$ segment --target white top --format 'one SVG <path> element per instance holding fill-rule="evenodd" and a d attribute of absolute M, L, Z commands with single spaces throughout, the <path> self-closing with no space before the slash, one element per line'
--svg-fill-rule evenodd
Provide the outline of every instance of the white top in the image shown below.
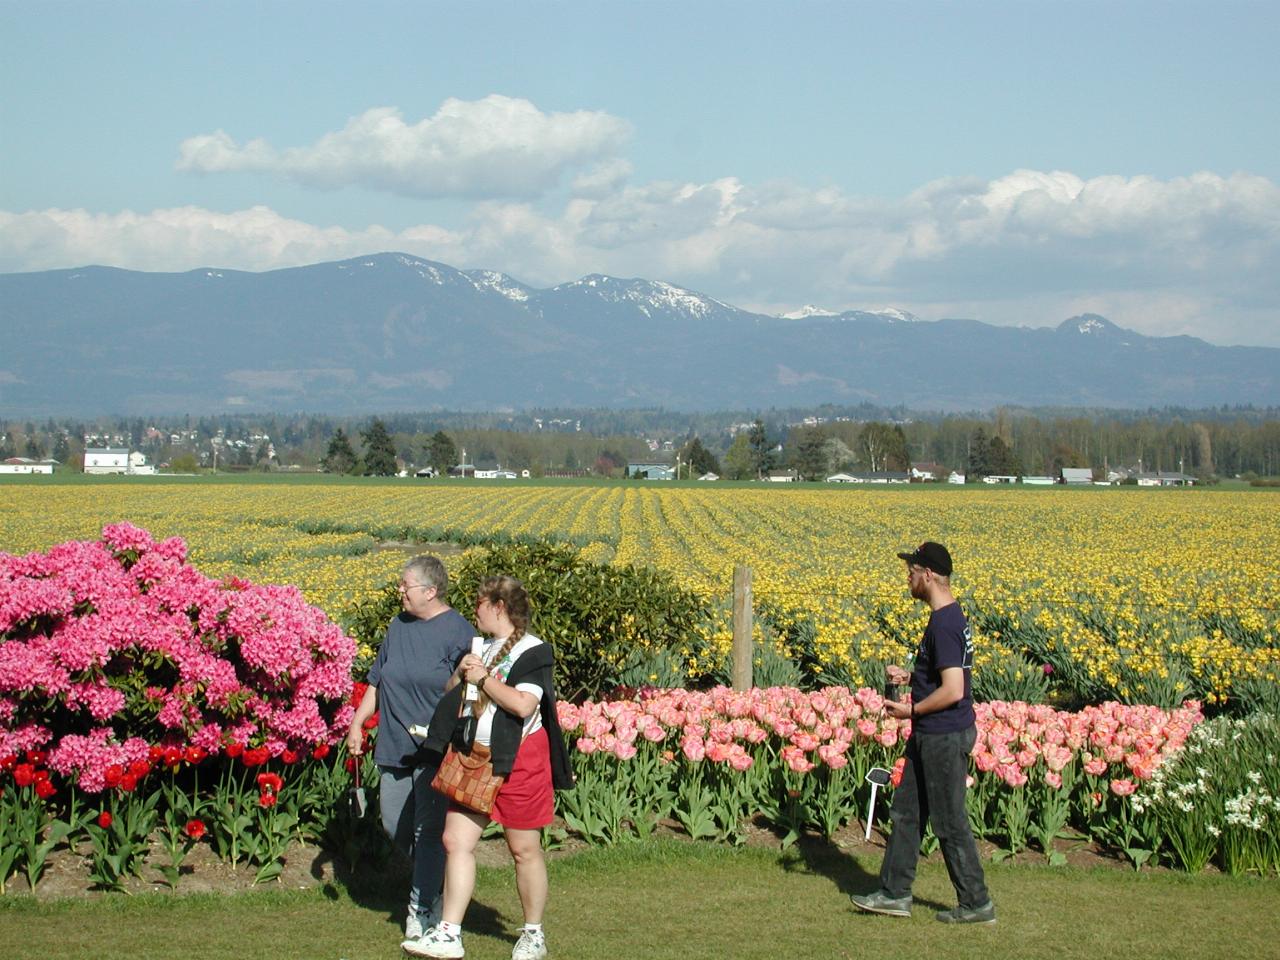
<path fill-rule="evenodd" d="M 492 675 L 504 683 L 515 661 L 527 651 L 543 642 L 540 638 L 526 633 L 499 663 L 492 662 L 506 642 L 506 638 L 490 640 L 480 656 Z M 498 708 L 491 700 L 477 723 L 475 742 L 485 746 L 491 746 L 492 722 Z M 522 739 L 542 728 L 540 709 L 536 709 L 524 722 Z M 514 689 L 532 694 L 541 702 L 543 690 L 539 684 L 525 682 L 516 685 Z M 466 710 L 474 710 L 474 702 L 467 702 Z"/>

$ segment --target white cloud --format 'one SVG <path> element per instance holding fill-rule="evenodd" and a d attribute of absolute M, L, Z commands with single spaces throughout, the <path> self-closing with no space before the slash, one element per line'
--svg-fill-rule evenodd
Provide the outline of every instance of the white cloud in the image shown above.
<path fill-rule="evenodd" d="M 455 230 L 427 223 L 407 229 L 322 227 L 286 218 L 262 206 L 226 214 L 195 208 L 104 214 L 59 210 L 0 215 L 0 270 L 27 270 L 100 263 L 150 270 L 176 270 L 207 266 L 260 270 L 396 249 L 466 268 L 494 268 L 536 285 L 550 285 L 593 272 L 668 280 L 743 307 L 778 313 L 811 302 L 833 309 L 895 305 L 926 318 L 968 316 L 997 323 L 1052 324 L 1086 309 L 1151 335 L 1190 333 L 1214 342 L 1280 345 L 1275 309 L 1280 299 L 1280 187 L 1261 176 L 1200 173 L 1177 179 L 1102 177 L 1085 180 L 1065 172 L 1016 171 L 993 181 L 951 178 L 931 182 L 899 200 L 873 200 L 786 184 L 747 185 L 732 177 L 709 182 L 630 185 L 607 176 L 551 212 L 529 203 L 480 202 Z"/>
<path fill-rule="evenodd" d="M 377 107 L 350 119 L 343 129 L 328 133 L 309 146 L 278 149 L 259 138 L 240 145 L 222 130 L 189 138 L 180 144 L 177 169 L 199 173 L 254 172 L 282 176 L 304 184 L 327 189 L 356 185 L 413 197 L 534 198 L 557 186 L 567 172 L 584 168 L 584 177 L 610 183 L 625 175 L 615 156 L 630 136 L 629 123 L 603 112 L 544 113 L 528 100 L 493 94 L 475 102 L 448 98 L 432 117 L 408 124 L 395 107 Z"/>

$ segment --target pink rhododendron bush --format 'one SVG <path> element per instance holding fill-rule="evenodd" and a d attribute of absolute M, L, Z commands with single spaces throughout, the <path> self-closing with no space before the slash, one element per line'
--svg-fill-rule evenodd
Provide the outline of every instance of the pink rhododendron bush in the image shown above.
<path fill-rule="evenodd" d="M 264 751 L 263 759 L 312 750 L 343 736 L 352 711 L 348 703 L 355 644 L 294 588 L 209 579 L 186 562 L 186 546 L 179 538 L 157 543 L 143 530 L 124 523 L 104 528 L 101 542 L 66 542 L 46 552 L 16 557 L 0 553 L 0 757 L 38 750 L 47 754 L 48 769 L 90 793 L 100 792 L 133 763 L 148 760 L 152 747 L 214 754 L 235 747 Z"/>
<path fill-rule="evenodd" d="M 66 542 L 46 552 L 17 556 L 0 553 L 0 890 L 19 871 L 34 888 L 52 850 L 89 844 L 94 885 L 121 890 L 158 845 L 168 853 L 167 882 L 176 883 L 183 859 L 196 842 L 209 842 L 224 861 L 252 863 L 260 880 L 277 876 L 289 841 L 306 836 L 349 848 L 355 835 L 338 802 L 353 779 L 331 746 L 344 736 L 351 717 L 353 641 L 294 588 L 208 578 L 187 563 L 183 540 L 156 542 L 142 529 L 123 523 L 105 527 L 100 542 Z"/>

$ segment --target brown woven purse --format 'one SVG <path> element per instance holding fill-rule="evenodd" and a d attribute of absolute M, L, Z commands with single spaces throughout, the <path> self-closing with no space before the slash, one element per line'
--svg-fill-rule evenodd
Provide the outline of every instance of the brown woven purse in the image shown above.
<path fill-rule="evenodd" d="M 506 778 L 495 774 L 489 747 L 474 743 L 469 754 L 464 753 L 451 744 L 447 749 L 438 771 L 432 782 L 432 787 L 455 802 L 474 811 L 485 814 L 490 814 L 497 793 Z"/>

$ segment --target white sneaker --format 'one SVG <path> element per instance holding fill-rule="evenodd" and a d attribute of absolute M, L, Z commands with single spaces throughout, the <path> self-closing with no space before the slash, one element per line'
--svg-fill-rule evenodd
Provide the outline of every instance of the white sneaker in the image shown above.
<path fill-rule="evenodd" d="M 545 936 L 543 932 L 524 929 L 514 947 L 512 953 L 512 960 L 543 960 L 547 955 Z"/>
<path fill-rule="evenodd" d="M 406 939 L 401 945 L 405 952 L 414 956 L 433 958 L 463 958 L 465 954 L 461 936 L 446 935 L 437 924 L 428 930 L 418 939 Z"/>
<path fill-rule="evenodd" d="M 411 912 L 406 919 L 405 928 L 405 940 L 415 940 L 419 939 L 423 936 L 424 930 L 422 922 L 415 912 Z"/>

